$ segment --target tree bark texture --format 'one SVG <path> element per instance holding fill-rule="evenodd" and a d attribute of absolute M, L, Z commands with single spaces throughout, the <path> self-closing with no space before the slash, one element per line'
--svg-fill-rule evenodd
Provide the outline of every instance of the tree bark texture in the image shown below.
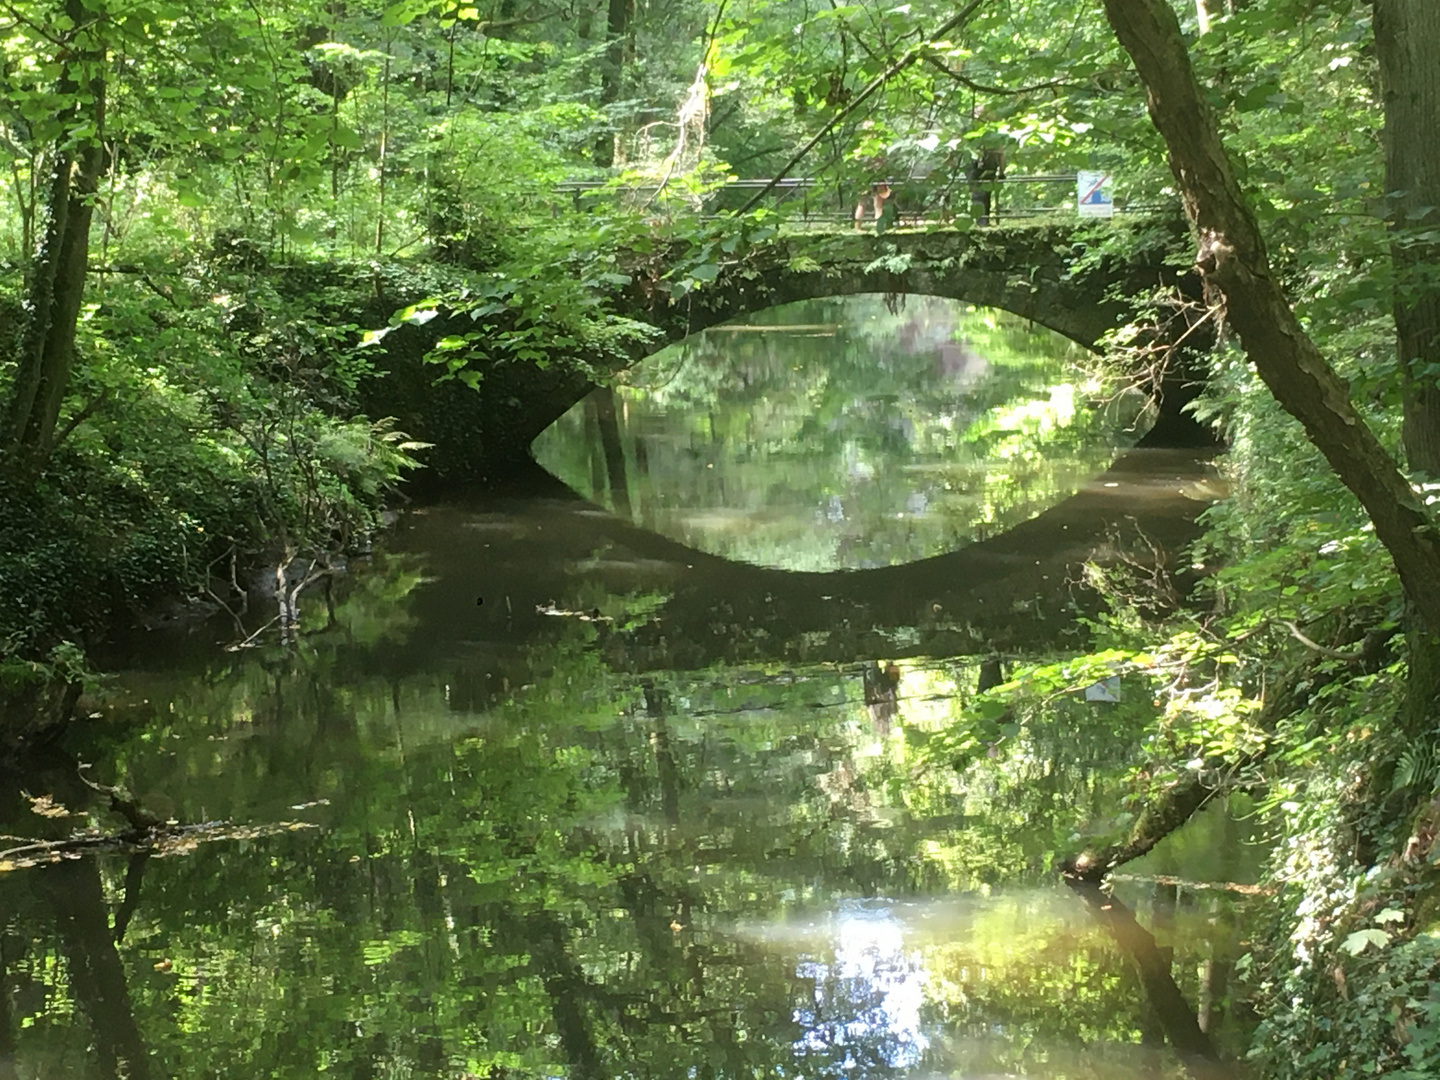
<path fill-rule="evenodd" d="M 1198 265 L 1206 280 L 1223 295 L 1227 316 L 1258 373 L 1281 406 L 1298 420 L 1348 489 L 1358 498 L 1391 556 L 1412 608 L 1430 630 L 1440 632 L 1440 537 L 1406 477 L 1351 404 L 1347 386 L 1304 333 L 1268 261 L 1260 231 L 1238 185 L 1218 131 L 1217 122 L 1196 81 L 1175 13 L 1165 0 L 1104 0 L 1107 18 L 1146 86 L 1150 116 L 1166 142 L 1172 168 L 1199 239 Z"/>
<path fill-rule="evenodd" d="M 1440 480 L 1440 239 L 1434 239 L 1440 222 L 1440 145 L 1435 128 L 1440 119 L 1440 5 L 1431 0 L 1375 0 L 1375 37 L 1385 115 L 1386 210 L 1390 220 L 1398 358 L 1404 382 L 1404 445 L 1410 468 Z"/>
<path fill-rule="evenodd" d="M 103 124 L 105 111 L 104 50 L 99 44 L 81 47 L 81 35 L 93 35 L 93 17 L 80 0 L 66 0 L 66 13 L 77 27 L 74 49 L 59 82 L 59 92 L 74 99 L 53 164 L 39 249 L 33 258 L 27 290 L 26 321 L 15 385 L 9 406 L 4 450 L 23 474 L 38 471 L 53 448 L 56 426 L 70 380 L 76 331 L 88 264 L 89 232 L 95 195 L 104 172 Z"/>

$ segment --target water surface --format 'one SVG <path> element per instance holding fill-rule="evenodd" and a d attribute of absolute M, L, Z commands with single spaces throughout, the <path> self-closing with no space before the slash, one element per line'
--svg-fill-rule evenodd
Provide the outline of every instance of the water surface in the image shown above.
<path fill-rule="evenodd" d="M 703 551 L 758 565 L 811 571 L 891 565 L 937 555 L 1003 532 L 1078 490 L 1135 440 L 1142 409 L 1138 394 L 1106 392 L 1085 349 L 1015 316 L 934 297 L 874 295 L 793 303 L 702 333 L 657 354 L 629 374 L 625 386 L 595 392 L 536 441 L 537 458 L 571 486 L 627 519 Z"/>
<path fill-rule="evenodd" d="M 1133 1078 L 1181 1075 L 1162 1051 L 1125 958 L 1048 872 L 1052 859 L 1116 811 L 1128 743 L 1120 732 L 1073 748 L 1074 713 L 957 772 L 924 760 L 922 746 L 971 696 L 979 665 L 966 661 L 899 664 L 892 694 L 870 693 L 864 668 L 614 676 L 594 652 L 595 625 L 557 618 L 556 633 L 500 658 L 459 643 L 427 671 L 388 671 L 371 597 L 340 605 L 341 639 L 255 653 L 186 673 L 130 674 L 112 689 L 103 779 L 122 774 L 147 803 L 181 820 L 311 824 L 246 841 L 216 840 L 140 865 L 119 855 L 0 874 L 22 1075 L 83 1077 L 91 1030 L 122 1061 L 133 1044 L 154 1058 L 154 1075 L 231 1077 L 339 1075 L 712 1076 Z M 1204 961 L 1235 955 L 1214 895 L 1189 892 L 1167 918 L 1182 984 L 1199 996 Z M 101 803 L 61 768 L 31 782 L 88 821 L 107 823 Z M 28 815 L 15 799 L 5 829 L 29 834 L 67 822 Z M 1146 916 L 1163 899 L 1153 886 L 1126 886 Z M 1229 846 L 1226 876 L 1253 874 L 1239 847 Z M 132 909 L 118 950 L 108 944 L 116 912 Z M 126 988 L 122 999 L 85 981 L 85 970 Z"/>
<path fill-rule="evenodd" d="M 328 605 L 311 598 L 295 641 L 234 648 L 255 626 L 141 633 L 122 644 L 114 676 L 87 702 L 97 718 L 46 761 L 0 786 L 0 919 L 0 1076 L 274 1078 L 764 1077 L 1134 1080 L 1181 1076 L 1126 958 L 1052 874 L 1054 859 L 1121 827 L 1149 704 L 1143 681 L 1104 703 L 1069 694 L 1026 724 L 1003 726 L 963 752 L 947 748 L 994 663 L 1074 650 L 1079 560 L 1127 557 L 1181 543 L 1212 494 L 1203 462 L 1190 456 L 1134 450 L 1013 530 L 931 558 L 858 572 L 801 573 L 738 563 L 640 528 L 655 490 L 635 485 L 632 515 L 616 515 L 537 477 L 531 498 L 478 496 L 407 512 L 379 555 L 357 562 Z M 1227 982 L 1236 952 L 1236 894 L 1197 885 L 1254 881 L 1258 860 L 1243 824 L 1217 807 L 1153 853 L 1117 891 L 1175 954 L 1175 978 L 1218 1039 L 1233 1050 L 1244 1040 Z M 151 813 L 196 827 L 148 858 L 124 850 L 45 866 L 19 849 L 81 830 L 124 830 L 95 784 L 123 783 Z M 890 423 L 885 402 L 838 407 L 841 433 L 815 477 Z M 847 515 L 867 483 L 845 476 L 838 496 Z M 918 400 L 897 376 L 895 402 Z M 896 461 L 918 460 L 909 435 Z"/>

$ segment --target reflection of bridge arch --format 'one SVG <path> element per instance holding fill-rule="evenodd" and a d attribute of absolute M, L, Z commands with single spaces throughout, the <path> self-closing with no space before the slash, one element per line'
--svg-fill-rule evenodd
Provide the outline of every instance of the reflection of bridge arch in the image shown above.
<path fill-rule="evenodd" d="M 950 553 L 896 566 L 819 573 L 768 569 L 711 555 L 653 533 L 583 500 L 535 465 L 520 486 L 525 494 L 518 506 L 490 501 L 480 523 L 454 507 L 416 518 L 420 547 L 432 552 L 430 569 L 442 584 L 417 595 L 420 625 L 464 629 L 465 638 L 488 643 L 544 633 L 551 619 L 536 610 L 574 596 L 579 575 L 617 594 L 653 594 L 666 598 L 654 615 L 632 630 L 604 629 L 600 643 L 610 665 L 624 670 L 695 669 L 715 663 L 851 661 L 879 656 L 966 655 L 1063 647 L 1077 636 L 1076 611 L 1099 607 L 1096 595 L 1077 585 L 1080 565 L 1088 560 L 1171 561 L 1197 533 L 1196 517 L 1216 491 L 1203 453 L 1134 449 L 1072 496 L 1006 533 Z M 429 654 L 436 642 L 417 639 L 405 647 Z M 469 529 L 469 544 L 446 538 Z M 538 492 L 556 496 L 536 503 Z"/>

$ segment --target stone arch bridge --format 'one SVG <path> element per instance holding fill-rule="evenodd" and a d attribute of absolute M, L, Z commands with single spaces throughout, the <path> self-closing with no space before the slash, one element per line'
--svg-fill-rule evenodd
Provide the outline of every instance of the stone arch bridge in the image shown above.
<path fill-rule="evenodd" d="M 1095 225 L 1051 224 L 964 231 L 805 233 L 777 236 L 722 264 L 715 281 L 675 302 L 655 282 L 639 277 L 616 304 L 621 314 L 654 324 L 666 333 L 665 345 L 713 326 L 781 304 L 803 300 L 870 293 L 931 295 L 1010 311 L 1094 350 L 1103 335 L 1129 320 L 1135 298 L 1164 285 L 1195 287 L 1172 263 L 1177 250 L 1184 250 L 1184 233 L 1178 229 L 1132 230 L 1138 246 L 1121 256 L 1100 252 Z"/>
<path fill-rule="evenodd" d="M 1093 349 L 1107 332 L 1130 321 L 1138 301 L 1160 287 L 1174 287 L 1193 299 L 1200 285 L 1190 265 L 1191 244 L 1181 221 L 1155 220 L 1120 224 L 1051 223 L 959 231 L 950 229 L 887 233 L 826 231 L 783 234 L 708 261 L 720 269 L 714 280 L 676 301 L 665 275 L 679 265 L 703 263 L 697 251 L 676 248 L 641 262 L 631 283 L 613 297 L 616 313 L 658 326 L 664 337 L 634 359 L 720 323 L 791 301 L 862 293 L 927 294 L 1010 311 Z M 438 320 L 387 339 L 390 376 L 377 388 L 372 413 L 396 416 L 400 429 L 434 444 L 423 483 L 500 482 L 529 460 L 529 443 L 594 387 L 567 366 L 505 365 L 487 370 L 478 393 L 453 381 L 434 385 L 434 370 L 420 360 L 439 335 L 469 330 L 468 321 Z M 1177 386 L 1163 402 L 1162 423 L 1179 421 L 1179 407 L 1194 394 Z M 1185 330 L 1181 319 L 1172 337 Z"/>

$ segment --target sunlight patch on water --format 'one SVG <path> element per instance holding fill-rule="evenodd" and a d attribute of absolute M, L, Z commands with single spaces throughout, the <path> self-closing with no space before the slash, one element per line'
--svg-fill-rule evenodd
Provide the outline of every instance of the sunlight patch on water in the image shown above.
<path fill-rule="evenodd" d="M 959 1080 L 1000 1080 L 1019 1076 L 1062 1080 L 1104 1072 L 1116 1080 L 1169 1075 L 1138 1056 L 1134 1045 L 1102 1041 L 1089 1045 L 1035 1039 L 1030 1023 L 1017 1018 L 1035 1008 L 1029 997 L 1047 985 L 1071 982 L 1108 944 L 1101 930 L 1059 889 L 1030 889 L 991 894 L 985 891 L 913 900 L 843 898 L 824 909 L 768 921 L 739 923 L 725 935 L 756 943 L 792 965 L 801 998 L 791 1016 L 801 1030 L 793 1045 L 818 1067 L 853 1075 L 898 1074 Z M 1016 1023 L 1003 1019 L 1017 1009 Z M 996 1001 L 1012 1002 L 996 1012 Z"/>
<path fill-rule="evenodd" d="M 813 984 L 813 1006 L 795 1010 L 794 1019 L 806 1029 L 798 1044 L 803 1050 L 843 1054 L 843 1067 L 850 1070 L 861 1063 L 859 1055 L 869 1053 L 893 1068 L 915 1065 L 930 1043 L 920 1028 L 927 976 L 921 955 L 906 948 L 904 927 L 889 909 L 847 901 L 826 920 L 833 947 L 828 957 L 803 960 L 796 968 L 796 976 Z"/>

